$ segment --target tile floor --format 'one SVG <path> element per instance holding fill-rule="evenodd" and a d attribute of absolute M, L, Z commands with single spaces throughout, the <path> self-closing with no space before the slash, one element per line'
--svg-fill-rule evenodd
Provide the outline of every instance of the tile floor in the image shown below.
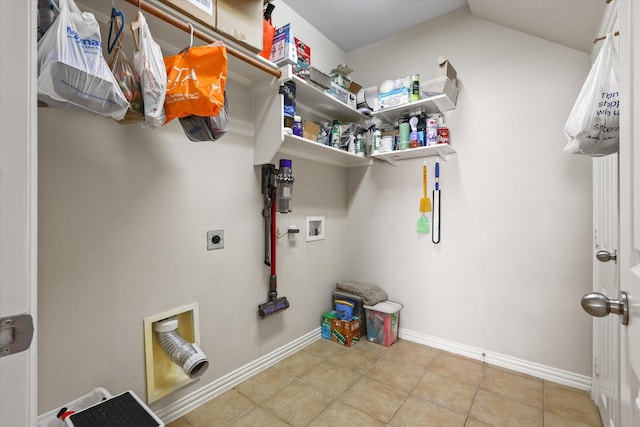
<path fill-rule="evenodd" d="M 586 426 L 602 426 L 597 408 L 591 401 L 588 393 L 403 340 L 387 347 L 365 341 L 349 348 L 321 339 L 247 380 L 168 425 L 168 427 L 257 426 L 394 426 L 457 426 L 464 427 L 503 426 L 577 427 Z"/>

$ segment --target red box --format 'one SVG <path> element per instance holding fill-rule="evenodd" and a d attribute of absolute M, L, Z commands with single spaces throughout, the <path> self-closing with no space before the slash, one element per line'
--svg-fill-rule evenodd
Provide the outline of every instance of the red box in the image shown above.
<path fill-rule="evenodd" d="M 356 316 L 350 321 L 346 321 L 338 319 L 332 319 L 331 340 L 345 346 L 350 347 L 358 343 L 360 336 L 360 321 Z"/>
<path fill-rule="evenodd" d="M 295 73 L 298 74 L 302 70 L 308 68 L 311 64 L 311 52 L 310 47 L 303 42 L 298 39 L 299 38 L 294 37 L 295 44 L 298 58 L 297 63 L 294 68 Z"/>

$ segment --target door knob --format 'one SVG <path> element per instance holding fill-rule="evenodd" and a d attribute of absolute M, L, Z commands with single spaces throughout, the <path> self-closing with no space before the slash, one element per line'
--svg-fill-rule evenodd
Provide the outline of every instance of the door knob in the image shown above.
<path fill-rule="evenodd" d="M 621 322 L 624 326 L 628 324 L 629 318 L 628 297 L 626 292 L 622 291 L 619 294 L 619 300 L 611 300 L 601 293 L 594 292 L 584 295 L 581 301 L 582 308 L 589 314 L 596 317 L 604 317 L 611 313 L 617 314 L 621 316 Z"/>
<path fill-rule="evenodd" d="M 596 257 L 599 261 L 603 262 L 607 262 L 613 260 L 615 263 L 617 259 L 617 251 L 613 250 L 615 251 L 612 253 L 606 250 L 601 250 L 596 253 Z"/>

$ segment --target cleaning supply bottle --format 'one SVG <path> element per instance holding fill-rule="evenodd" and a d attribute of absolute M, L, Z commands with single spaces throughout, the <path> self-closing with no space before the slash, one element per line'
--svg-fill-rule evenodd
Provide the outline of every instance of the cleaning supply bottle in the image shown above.
<path fill-rule="evenodd" d="M 381 137 L 381 132 L 379 128 L 375 127 L 373 132 L 372 141 L 372 153 L 377 155 L 380 151 Z"/>
<path fill-rule="evenodd" d="M 410 139 L 409 148 L 416 148 L 421 146 L 421 143 L 419 139 L 417 127 L 418 121 L 419 120 L 417 116 L 414 116 L 409 119 L 410 128 L 411 126 Z"/>
<path fill-rule="evenodd" d="M 420 75 L 418 74 L 413 74 L 410 78 L 410 91 L 411 89 L 410 97 L 410 101 L 413 102 L 418 101 L 420 98 Z"/>
<path fill-rule="evenodd" d="M 293 134 L 297 136 L 302 137 L 303 135 L 303 128 L 301 118 L 298 114 L 294 116 L 293 127 Z"/>
<path fill-rule="evenodd" d="M 357 134 L 356 139 L 356 152 L 355 154 L 359 156 L 364 157 L 365 151 L 365 141 L 364 134 L 365 133 L 361 132 Z"/>
<path fill-rule="evenodd" d="M 340 124 L 337 120 L 333 120 L 331 130 L 331 146 L 334 148 L 340 148 L 341 131 Z"/>
<path fill-rule="evenodd" d="M 444 122 L 444 117 L 440 117 L 438 122 L 438 126 L 437 130 L 438 134 L 438 144 L 450 144 L 450 138 L 449 129 Z"/>
<path fill-rule="evenodd" d="M 409 148 L 410 138 L 410 126 L 406 118 L 404 119 L 400 119 L 399 127 L 398 150 L 403 150 Z"/>

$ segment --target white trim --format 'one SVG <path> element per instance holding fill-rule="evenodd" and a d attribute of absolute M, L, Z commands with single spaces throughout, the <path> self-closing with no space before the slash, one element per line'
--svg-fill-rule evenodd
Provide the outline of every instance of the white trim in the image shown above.
<path fill-rule="evenodd" d="M 453 353 L 459 355 L 478 360 L 497 366 L 567 386 L 582 390 L 589 391 L 591 387 L 592 378 L 590 377 L 521 359 L 497 353 L 495 353 L 472 346 L 461 344 L 435 337 L 402 328 L 399 328 L 399 337 L 403 339 Z"/>
<path fill-rule="evenodd" d="M 166 423 L 171 422 L 219 395 L 232 388 L 236 385 L 257 374 L 278 362 L 321 338 L 320 326 L 310 332 L 295 340 L 241 367 L 195 391 L 164 408 L 153 411 Z"/>

